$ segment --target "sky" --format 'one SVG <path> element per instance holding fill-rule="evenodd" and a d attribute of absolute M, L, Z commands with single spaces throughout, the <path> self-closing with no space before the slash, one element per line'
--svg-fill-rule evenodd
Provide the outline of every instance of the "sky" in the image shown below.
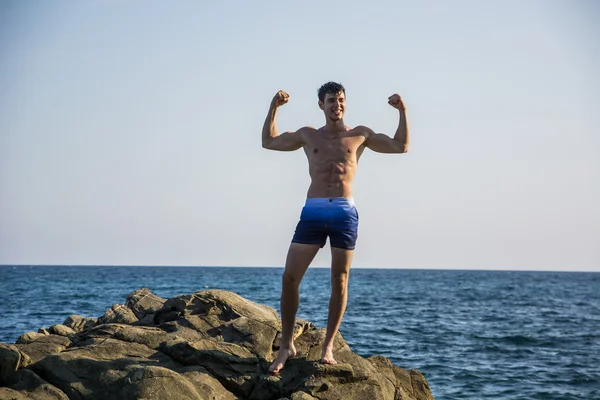
<path fill-rule="evenodd" d="M 379 154 L 366 150 L 360 161 L 353 194 L 361 219 L 353 266 L 365 268 L 423 268 L 600 271 L 600 93 L 600 3 L 593 1 L 371 1 L 238 2 L 158 1 L 4 1 L 0 2 L 0 264 L 149 265 L 206 266 L 282 266 L 310 183 L 304 152 L 272 152 L 261 147 L 260 133 L 272 96 L 281 88 L 292 96 L 278 114 L 279 132 L 324 124 L 316 93 L 319 86 L 328 81 L 342 82 L 347 91 L 346 125 L 365 125 L 392 136 L 398 124 L 397 112 L 387 104 L 387 97 L 397 92 L 404 98 L 411 127 L 411 146 L 408 154 Z M 319 254 L 312 265 L 327 268 L 330 259 L 329 244 Z"/>

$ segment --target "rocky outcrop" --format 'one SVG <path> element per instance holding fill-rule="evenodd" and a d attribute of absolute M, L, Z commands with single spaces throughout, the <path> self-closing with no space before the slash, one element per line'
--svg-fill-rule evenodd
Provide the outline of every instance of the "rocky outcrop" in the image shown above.
<path fill-rule="evenodd" d="M 0 399 L 206 399 L 223 400 L 244 399 L 335 400 L 348 399 L 433 400 L 424 376 L 415 370 L 407 371 L 391 363 L 386 357 L 374 356 L 366 359 L 352 352 L 340 334 L 335 338 L 334 353 L 338 361 L 337 365 L 323 365 L 319 363 L 325 331 L 306 321 L 298 320 L 294 333 L 298 355 L 287 362 L 285 369 L 278 375 L 271 375 L 267 369 L 276 356 L 280 340 L 280 322 L 276 311 L 269 307 L 251 302 L 231 292 L 216 290 L 207 290 L 166 300 L 156 296 L 147 289 L 141 289 L 129 294 L 124 305 L 114 305 L 99 319 L 70 316 L 61 324 L 21 335 L 14 345 L 0 345 Z"/>

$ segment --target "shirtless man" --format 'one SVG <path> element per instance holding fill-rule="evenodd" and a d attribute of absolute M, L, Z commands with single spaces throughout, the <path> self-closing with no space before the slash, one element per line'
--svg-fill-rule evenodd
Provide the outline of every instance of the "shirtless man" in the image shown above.
<path fill-rule="evenodd" d="M 358 216 L 352 197 L 352 184 L 357 168 L 359 159 L 365 148 L 382 153 L 406 153 L 409 146 L 409 132 L 404 103 L 397 93 L 389 97 L 387 103 L 399 111 L 399 125 L 393 137 L 377 133 L 365 126 L 349 127 L 344 124 L 343 117 L 346 110 L 345 88 L 340 83 L 328 82 L 318 90 L 319 108 L 323 110 L 326 122 L 322 128 L 304 127 L 294 132 L 286 132 L 279 135 L 276 128 L 276 116 L 278 108 L 289 101 L 289 95 L 283 91 L 278 91 L 272 101 L 262 131 L 262 146 L 269 150 L 292 151 L 302 148 L 308 159 L 311 182 L 307 195 L 307 199 L 288 252 L 282 280 L 281 310 L 282 324 L 282 340 L 278 356 L 269 369 L 273 373 L 278 373 L 284 366 L 287 359 L 297 354 L 293 342 L 293 330 L 299 303 L 299 285 L 307 269 L 319 250 L 329 236 L 332 256 L 331 271 L 331 294 L 326 335 L 322 348 L 321 363 L 336 364 L 333 354 L 334 338 L 339 328 L 346 307 L 348 276 L 358 233 Z"/>

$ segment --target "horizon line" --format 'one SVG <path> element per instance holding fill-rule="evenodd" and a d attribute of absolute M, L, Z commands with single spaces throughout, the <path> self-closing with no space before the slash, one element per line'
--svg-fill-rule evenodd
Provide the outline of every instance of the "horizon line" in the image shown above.
<path fill-rule="evenodd" d="M 269 268 L 273 269 L 275 268 L 284 269 L 283 265 L 279 266 L 267 265 L 245 265 L 241 266 L 229 265 L 162 265 L 116 264 L 0 264 L 0 268 L 9 267 L 123 267 L 146 268 Z M 357 266 L 350 269 L 373 270 L 417 270 L 440 271 L 478 271 L 501 272 L 533 272 L 586 273 L 600 273 L 600 269 L 596 270 L 592 269 L 517 269 L 508 267 L 506 268 L 479 268 L 429 267 L 371 267 Z M 309 267 L 315 269 L 329 269 L 330 266 L 315 265 Z"/>

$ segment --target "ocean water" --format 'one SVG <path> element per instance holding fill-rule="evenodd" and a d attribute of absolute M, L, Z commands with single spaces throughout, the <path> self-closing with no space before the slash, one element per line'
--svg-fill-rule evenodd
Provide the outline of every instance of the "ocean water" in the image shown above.
<path fill-rule="evenodd" d="M 353 269 L 350 275 L 348 306 L 340 331 L 352 349 L 364 357 L 379 353 L 403 368 L 420 370 L 426 376 L 436 400 L 455 399 L 600 400 L 600 273 L 595 273 Z M 126 296 L 135 289 L 146 287 L 159 296 L 167 298 L 210 288 L 231 290 L 251 300 L 278 308 L 281 268 L 52 266 L 0 266 L 0 341 L 13 344 L 21 333 L 63 322 L 70 313 L 97 318 L 114 303 L 124 303 Z M 325 327 L 330 286 L 328 269 L 309 269 L 301 287 L 301 303 L 298 317 L 310 320 L 320 327 Z"/>

